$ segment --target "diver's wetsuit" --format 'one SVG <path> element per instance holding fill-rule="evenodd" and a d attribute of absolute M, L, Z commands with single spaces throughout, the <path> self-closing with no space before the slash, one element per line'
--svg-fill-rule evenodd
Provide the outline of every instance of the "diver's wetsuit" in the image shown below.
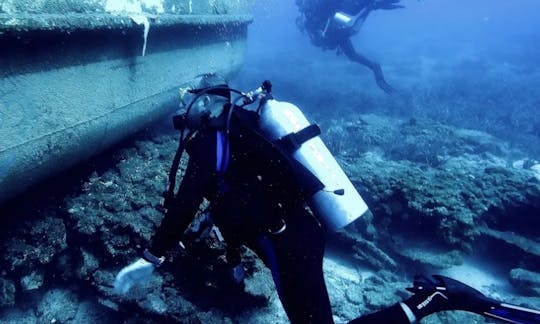
<path fill-rule="evenodd" d="M 218 128 L 208 127 L 200 131 L 189 142 L 187 148 L 190 157 L 186 172 L 173 205 L 169 209 L 154 237 L 150 253 L 160 256 L 173 249 L 182 238 L 182 233 L 193 219 L 204 197 L 212 202 L 212 219 L 219 228 L 229 246 L 245 245 L 257 253 L 270 269 L 280 298 L 291 323 L 333 323 L 331 308 L 324 280 L 322 268 L 325 240 L 323 231 L 317 220 L 304 207 L 304 188 L 300 186 L 290 167 L 272 145 L 253 131 L 257 116 L 255 112 L 239 110 L 233 114 L 230 135 L 230 159 L 224 175 L 218 174 L 216 166 L 220 157 L 215 151 L 219 141 Z M 408 322 L 402 311 L 392 307 L 375 319 L 357 319 L 355 323 Z M 282 219 L 286 224 L 286 229 L 278 234 L 271 234 L 282 227 Z"/>

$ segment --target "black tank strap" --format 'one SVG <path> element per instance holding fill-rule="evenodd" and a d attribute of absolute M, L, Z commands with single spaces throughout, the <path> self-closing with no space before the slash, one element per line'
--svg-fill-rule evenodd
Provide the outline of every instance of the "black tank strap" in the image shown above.
<path fill-rule="evenodd" d="M 307 168 L 291 156 L 290 152 L 296 149 L 289 151 L 281 141 L 271 141 L 265 136 L 261 134 L 258 124 L 258 119 L 259 115 L 254 112 L 240 109 L 234 114 L 245 128 L 246 127 L 253 132 L 252 136 L 245 136 L 243 140 L 248 141 L 252 141 L 254 145 L 265 145 L 267 150 L 273 150 L 282 157 L 286 161 L 302 186 L 302 190 L 305 196 L 309 197 L 318 191 L 324 188 L 324 184 Z M 295 140 L 298 147 L 303 143 L 320 134 L 320 128 L 316 125 L 311 125 L 294 134 L 299 134 Z M 290 139 L 296 138 L 293 135 Z"/>
<path fill-rule="evenodd" d="M 298 149 L 299 149 L 302 144 L 315 137 L 320 135 L 321 131 L 318 125 L 312 124 L 297 132 L 289 134 L 279 139 L 278 142 L 288 153 L 292 153 Z"/>
<path fill-rule="evenodd" d="M 164 197 L 164 204 L 163 204 L 165 208 L 169 208 L 174 200 L 174 192 L 176 184 L 176 178 L 180 163 L 183 152 L 184 152 L 185 146 L 184 132 L 182 131 L 180 136 L 179 143 L 177 150 L 174 157 L 168 177 L 168 186 L 167 190 L 163 192 L 162 196 Z"/>

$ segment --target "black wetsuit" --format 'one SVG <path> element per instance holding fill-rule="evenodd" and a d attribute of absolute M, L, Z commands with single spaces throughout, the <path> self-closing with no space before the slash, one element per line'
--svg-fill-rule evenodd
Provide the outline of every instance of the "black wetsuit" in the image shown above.
<path fill-rule="evenodd" d="M 220 156 L 216 151 L 220 141 L 219 128 L 209 127 L 201 131 L 188 143 L 187 150 L 190 157 L 186 172 L 174 202 L 155 234 L 150 252 L 159 257 L 175 247 L 182 238 L 182 232 L 193 219 L 204 197 L 212 202 L 212 219 L 219 228 L 229 246 L 245 245 L 254 251 L 270 269 L 280 298 L 291 323 L 333 323 L 331 308 L 323 275 L 322 266 L 325 242 L 323 230 L 318 222 L 309 211 L 304 208 L 304 197 L 307 188 L 298 182 L 290 165 L 270 142 L 263 139 L 256 133 L 257 113 L 241 110 L 233 114 L 229 139 L 230 149 L 230 158 L 224 174 L 217 172 Z M 367 317 L 356 319 L 355 323 L 408 322 L 399 306 L 393 306 L 371 319 Z M 284 221 L 287 229 L 278 234 L 270 233 L 282 227 Z"/>

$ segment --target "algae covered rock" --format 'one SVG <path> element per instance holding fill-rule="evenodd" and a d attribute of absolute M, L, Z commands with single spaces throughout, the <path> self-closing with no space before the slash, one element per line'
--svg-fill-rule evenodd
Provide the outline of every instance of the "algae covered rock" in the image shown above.
<path fill-rule="evenodd" d="M 22 287 L 24 291 L 28 291 L 37 289 L 41 287 L 43 285 L 44 277 L 43 273 L 39 271 L 33 271 L 28 275 L 21 278 L 20 282 Z"/>
<path fill-rule="evenodd" d="M 56 256 L 67 248 L 66 235 L 66 229 L 62 219 L 51 217 L 27 222 L 19 226 L 13 239 L 4 242 L 4 251 L 3 258 L 8 264 L 9 268 L 19 274 L 24 274 L 43 265 L 51 263 Z"/>
<path fill-rule="evenodd" d="M 166 188 L 167 170 L 167 164 L 174 154 L 174 145 L 170 145 L 177 140 L 172 136 L 164 136 L 168 139 L 159 138 L 153 141 L 136 143 L 141 147 L 126 149 L 116 154 L 116 166 L 100 175 L 93 172 L 81 186 L 84 194 L 66 198 L 66 205 L 70 221 L 73 225 L 72 230 L 77 236 L 84 237 L 80 246 L 83 250 L 83 265 L 81 269 L 82 273 L 90 271 L 87 267 L 92 267 L 90 253 L 98 247 L 101 252 L 106 254 L 106 258 L 124 257 L 128 255 L 136 255 L 141 247 L 148 247 L 150 238 L 163 217 L 163 212 L 159 209 L 162 199 L 160 193 Z M 126 258 L 126 262 L 131 261 Z"/>
<path fill-rule="evenodd" d="M 336 122 L 331 129 L 334 139 L 333 145 L 343 168 L 368 204 L 373 215 L 364 229 L 352 228 L 351 234 L 368 237 L 393 258 L 402 257 L 414 263 L 443 268 L 460 263 L 464 255 L 471 253 L 487 239 L 491 245 L 505 243 L 508 250 L 526 254 L 533 257 L 537 256 L 526 237 L 539 237 L 540 220 L 537 216 L 540 212 L 540 185 L 534 178 L 531 171 L 512 167 L 510 161 L 517 155 L 523 154 L 510 149 L 506 143 L 482 132 L 461 129 L 426 121 L 403 122 L 392 118 L 360 115 L 356 122 L 354 117 L 340 123 Z M 438 158 L 432 160 L 427 154 L 429 150 L 436 150 L 430 155 Z M 524 258 L 523 262 L 533 264 L 529 258 Z M 414 243 L 409 241 L 414 236 Z"/>
<path fill-rule="evenodd" d="M 77 295 L 68 290 L 58 289 L 54 289 L 49 291 L 43 296 L 36 309 L 36 313 L 44 322 L 51 323 L 57 323 L 55 322 L 65 323 L 69 322 L 75 318 L 79 306 Z"/>
<path fill-rule="evenodd" d="M 14 284 L 12 281 L 2 278 L 0 278 L 0 307 L 9 306 L 10 306 L 14 305 L 15 301 L 15 295 L 16 289 Z"/>
<path fill-rule="evenodd" d="M 510 280 L 514 286 L 524 293 L 532 296 L 536 296 L 540 295 L 540 273 L 531 271 L 521 268 L 515 268 L 510 271 Z"/>
<path fill-rule="evenodd" d="M 425 266 L 442 269 L 449 268 L 463 263 L 463 253 L 456 250 L 448 252 L 443 250 L 432 250 L 429 246 L 417 247 L 410 247 L 415 244 L 410 242 L 400 245 L 403 247 L 395 249 L 396 253 L 397 253 L 411 261 L 419 263 Z"/>
<path fill-rule="evenodd" d="M 77 271 L 78 271 L 78 277 L 84 279 L 88 279 L 90 275 L 94 273 L 98 268 L 99 270 L 99 259 L 91 253 L 81 248 L 80 250 L 81 254 L 81 260 L 80 265 Z"/>

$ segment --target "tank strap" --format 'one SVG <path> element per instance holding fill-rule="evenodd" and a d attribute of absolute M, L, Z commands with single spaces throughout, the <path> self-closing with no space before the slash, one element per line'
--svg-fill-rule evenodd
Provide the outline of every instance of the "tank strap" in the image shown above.
<path fill-rule="evenodd" d="M 258 119 L 253 119 L 253 113 L 255 112 L 244 110 L 237 110 L 235 116 L 240 120 L 242 125 L 248 128 L 253 132 L 253 136 L 247 136 L 243 139 L 261 144 L 268 145 L 266 149 L 270 148 L 278 153 L 288 164 L 301 185 L 305 196 L 309 197 L 318 191 L 324 188 L 324 184 L 307 168 L 291 156 L 290 152 L 280 140 L 272 141 L 261 133 L 258 123 Z M 317 125 L 312 125 L 311 131 L 319 130 L 311 137 L 307 136 L 303 139 L 296 139 L 298 147 L 312 137 L 318 136 L 320 134 L 320 130 Z M 302 132 L 306 129 L 299 131 L 298 133 Z M 292 135 L 291 139 L 295 137 Z"/>
<path fill-rule="evenodd" d="M 179 140 L 179 144 L 172 163 L 168 178 L 168 189 L 161 194 L 164 198 L 164 202 L 163 204 L 165 208 L 169 208 L 174 198 L 174 192 L 176 184 L 176 178 L 180 163 L 181 159 L 183 153 L 185 148 L 185 144 L 184 131 L 181 131 L 180 139 Z"/>
<path fill-rule="evenodd" d="M 286 135 L 279 139 L 278 142 L 288 153 L 292 153 L 298 149 L 299 149 L 302 144 L 315 137 L 321 135 L 321 130 L 317 124 L 312 124 L 308 126 L 297 132 Z"/>

